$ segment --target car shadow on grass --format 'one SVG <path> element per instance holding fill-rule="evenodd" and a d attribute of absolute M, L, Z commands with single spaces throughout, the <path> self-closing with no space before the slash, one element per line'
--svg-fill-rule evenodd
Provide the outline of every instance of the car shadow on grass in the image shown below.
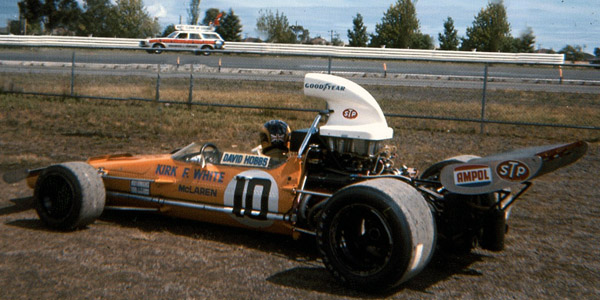
<path fill-rule="evenodd" d="M 319 258 L 314 239 L 308 238 L 302 238 L 298 240 L 294 240 L 288 236 L 240 228 L 166 216 L 151 212 L 133 211 L 106 210 L 99 219 L 123 227 L 135 228 L 145 232 L 167 232 L 177 235 L 200 240 L 208 240 L 229 245 L 241 246 L 257 250 L 308 264 L 315 263 Z"/>
<path fill-rule="evenodd" d="M 34 208 L 33 203 L 33 197 L 26 197 L 22 198 L 17 198 L 9 200 L 14 204 L 10 206 L 0 208 L 0 216 L 8 215 L 23 212 Z"/>
<path fill-rule="evenodd" d="M 304 236 L 298 240 L 294 240 L 288 236 L 250 230 L 170 217 L 147 212 L 105 211 L 101 218 L 102 221 L 111 222 L 120 226 L 136 228 L 145 232 L 164 231 L 190 238 L 201 239 L 253 249 L 272 255 L 281 256 L 300 263 L 301 265 L 272 275 L 267 278 L 268 282 L 282 286 L 330 294 L 338 296 L 372 298 L 388 297 L 404 290 L 411 290 L 427 294 L 430 287 L 455 275 L 482 276 L 482 272 L 470 267 L 474 263 L 483 261 L 486 256 L 475 252 L 464 255 L 455 255 L 437 251 L 428 266 L 414 278 L 394 289 L 378 294 L 360 292 L 341 285 L 331 276 L 321 262 L 314 237 Z"/>
<path fill-rule="evenodd" d="M 459 256 L 443 253 L 436 253 L 427 267 L 419 274 L 407 282 L 393 289 L 387 291 L 366 293 L 354 290 L 344 286 L 334 280 L 327 270 L 323 267 L 296 267 L 270 276 L 267 280 L 272 283 L 289 287 L 332 294 L 339 296 L 367 298 L 385 298 L 390 297 L 405 290 L 410 290 L 426 294 L 432 294 L 428 289 L 432 286 L 455 275 L 482 276 L 482 272 L 471 268 L 471 264 L 481 261 L 487 256 L 475 253 Z"/>
<path fill-rule="evenodd" d="M 268 276 L 267 281 L 276 285 L 348 297 L 374 298 L 389 297 L 404 290 L 411 290 L 426 294 L 431 294 L 430 287 L 455 275 L 480 276 L 484 274 L 470 266 L 482 260 L 487 256 L 476 253 L 458 256 L 437 251 L 428 266 L 414 278 L 394 289 L 381 293 L 364 293 L 344 286 L 336 281 L 323 266 L 319 256 L 314 238 L 305 236 L 298 240 L 294 240 L 288 236 L 274 234 L 183 219 L 175 218 L 148 212 L 106 210 L 98 220 L 127 228 L 133 228 L 146 232 L 168 232 L 172 234 L 200 240 L 207 240 L 233 246 L 241 246 L 263 252 L 269 255 L 277 255 L 297 262 L 302 265 Z M 33 208 L 32 197 L 17 199 L 12 199 L 13 206 L 0 208 L 0 216 L 21 212 Z M 8 225 L 15 226 L 31 230 L 55 231 L 44 226 L 40 219 L 23 219 L 9 222 Z"/>

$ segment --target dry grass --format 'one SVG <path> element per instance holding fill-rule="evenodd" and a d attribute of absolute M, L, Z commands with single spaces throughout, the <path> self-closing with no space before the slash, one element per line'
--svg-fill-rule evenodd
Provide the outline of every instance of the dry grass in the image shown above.
<path fill-rule="evenodd" d="M 368 295 L 341 287 L 326 272 L 310 240 L 293 241 L 289 238 L 140 213 L 108 212 L 86 230 L 69 233 L 50 231 L 43 227 L 27 203 L 32 191 L 22 183 L 0 185 L 0 251 L 0 282 L 3 299 L 58 298 L 71 299 L 94 298 L 129 299 L 334 299 L 386 297 L 392 299 L 451 299 L 598 298 L 600 244 L 597 172 L 600 168 L 599 131 L 531 127 L 486 125 L 487 134 L 478 134 L 480 124 L 388 118 L 396 136 L 390 143 L 398 147 L 398 162 L 421 169 L 443 158 L 466 153 L 485 155 L 520 147 L 585 139 L 590 141 L 590 151 L 580 162 L 539 179 L 512 211 L 506 250 L 500 253 L 481 251 L 462 257 L 437 256 L 421 274 L 392 293 L 384 295 Z M 0 173 L 16 167 L 36 167 L 64 161 L 81 160 L 94 155 L 123 152 L 138 153 L 164 153 L 193 141 L 211 141 L 222 147 L 245 151 L 256 145 L 258 127 L 270 118 L 287 120 L 293 128 L 308 127 L 315 113 L 194 106 L 190 109 L 183 105 L 156 105 L 148 102 L 92 100 L 0 94 Z M 306 108 L 323 108 L 323 102 L 303 97 L 299 83 L 220 82 L 206 80 L 195 83 L 194 102 L 235 103 Z M 383 103 L 384 112 L 414 114 L 421 109 L 443 115 L 447 112 L 477 114 L 478 91 L 413 88 L 366 87 Z M 510 92 L 490 93 L 490 112 L 509 115 L 527 108 L 536 120 L 551 114 L 563 121 L 565 110 L 555 111 L 555 107 L 578 107 L 576 113 L 598 123 L 598 96 Z M 123 78 L 103 85 L 104 81 L 89 83 L 90 94 L 119 91 L 118 95 L 153 96 L 152 87 L 133 89 L 136 85 Z M 161 95 L 187 100 L 186 83 L 171 82 L 165 80 Z M 53 81 L 38 81 L 32 89 L 65 89 L 42 85 Z"/>
<path fill-rule="evenodd" d="M 168 150 L 193 140 L 207 140 L 247 150 L 255 143 L 255 137 L 246 133 L 254 131 L 268 119 L 277 118 L 284 119 L 294 128 L 308 127 L 315 113 L 282 111 L 263 109 L 238 109 L 195 105 L 189 110 L 186 105 L 157 104 L 149 102 L 71 99 L 67 97 L 30 97 L 4 94 L 0 96 L 0 124 L 32 140 L 44 139 L 45 132 L 51 130 L 69 138 L 84 136 L 92 138 L 93 144 L 84 154 L 90 155 L 107 148 L 107 143 L 118 149 L 133 142 L 153 149 Z M 506 121 L 570 124 L 600 126 L 600 100 L 598 95 L 510 91 L 489 91 L 486 117 L 492 119 Z M 304 97 L 301 84 L 290 82 L 227 81 L 197 78 L 194 82 L 193 103 L 312 109 L 325 109 L 323 101 Z M 480 90 L 382 86 L 365 86 L 380 103 L 385 114 L 428 115 L 457 118 L 480 119 Z M 155 79 L 138 76 L 112 76 L 78 75 L 76 81 L 76 94 L 80 95 L 147 98 L 154 99 Z M 490 136 L 528 138 L 534 137 L 557 142 L 579 139 L 598 142 L 600 132 L 591 130 L 561 129 L 487 124 L 484 130 Z M 402 131 L 417 130 L 424 136 L 436 133 L 477 134 L 481 131 L 478 123 L 388 118 L 388 122 L 397 132 L 394 143 L 402 145 Z M 68 76 L 10 75 L 1 74 L 0 79 L 10 83 L 5 85 L 17 90 L 67 94 Z M 187 102 L 189 94 L 189 78 L 162 78 L 161 83 L 161 100 Z M 3 155 L 1 164 L 46 164 L 49 160 L 43 158 L 44 152 L 37 152 L 30 155 L 12 154 Z M 56 155 L 66 155 L 64 151 L 56 151 Z"/>

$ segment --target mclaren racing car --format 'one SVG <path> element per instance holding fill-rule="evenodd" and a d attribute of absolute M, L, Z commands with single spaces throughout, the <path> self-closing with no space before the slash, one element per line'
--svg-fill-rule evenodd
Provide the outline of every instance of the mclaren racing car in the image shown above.
<path fill-rule="evenodd" d="M 305 95 L 325 99 L 328 108 L 317 115 L 310 127 L 296 131 L 264 132 L 267 141 L 277 141 L 286 150 L 278 155 L 270 155 L 266 149 L 257 153 L 241 153 L 222 150 L 212 143 L 194 143 L 168 154 L 150 155 L 118 154 L 90 158 L 85 162 L 68 162 L 33 170 L 16 171 L 5 174 L 5 181 L 12 182 L 25 178 L 34 192 L 35 208 L 41 220 L 49 227 L 61 230 L 71 230 L 91 224 L 106 208 L 145 209 L 167 215 L 288 235 L 297 237 L 303 234 L 313 235 L 325 266 L 336 279 L 349 286 L 364 290 L 379 290 L 392 288 L 412 278 L 427 266 L 436 248 L 465 253 L 477 246 L 494 251 L 503 250 L 507 218 L 512 205 L 529 187 L 533 179 L 574 162 L 585 154 L 588 144 L 582 142 L 522 149 L 485 157 L 464 155 L 437 162 L 417 175 L 412 168 L 393 168 L 394 148 L 384 144 L 394 136 L 377 102 L 366 90 L 349 80 L 331 75 L 307 74 L 304 83 Z"/>

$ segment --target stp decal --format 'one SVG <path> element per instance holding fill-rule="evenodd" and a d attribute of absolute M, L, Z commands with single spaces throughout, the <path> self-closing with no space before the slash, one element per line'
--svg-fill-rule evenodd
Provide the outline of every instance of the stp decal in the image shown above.
<path fill-rule="evenodd" d="M 459 186 L 472 187 L 476 187 L 488 185 L 492 182 L 491 174 L 491 170 L 488 166 L 484 165 L 468 165 L 454 168 L 454 179 L 455 185 Z"/>
<path fill-rule="evenodd" d="M 505 180 L 510 181 L 518 182 L 526 180 L 531 174 L 529 167 L 525 164 L 519 161 L 512 160 L 502 162 L 497 166 L 496 170 L 499 177 Z"/>
<path fill-rule="evenodd" d="M 349 109 L 345 109 L 342 113 L 343 117 L 347 119 L 353 119 L 357 118 L 358 114 L 359 113 L 355 110 L 351 108 L 347 108 Z"/>

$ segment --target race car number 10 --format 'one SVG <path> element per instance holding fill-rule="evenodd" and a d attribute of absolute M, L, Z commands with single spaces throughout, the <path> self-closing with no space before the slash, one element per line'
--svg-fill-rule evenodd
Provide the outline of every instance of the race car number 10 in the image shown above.
<path fill-rule="evenodd" d="M 278 212 L 278 207 L 279 193 L 277 184 L 273 177 L 268 173 L 260 170 L 253 169 L 242 172 L 238 174 L 229 182 L 225 191 L 224 200 L 225 206 L 234 207 L 232 212 L 237 221 L 252 227 L 260 227 L 269 226 L 272 221 L 267 221 L 267 214 L 270 212 Z"/>
<path fill-rule="evenodd" d="M 239 217 L 245 216 L 261 220 L 267 220 L 266 216 L 268 212 L 268 207 L 269 195 L 271 187 L 271 181 L 263 178 L 248 178 L 240 176 L 236 176 L 236 184 L 234 196 L 233 211 L 234 214 Z M 260 213 L 257 215 L 252 214 L 253 208 L 254 194 L 258 187 L 262 187 L 262 192 L 260 196 Z M 244 189 L 246 190 L 245 199 L 244 199 Z M 241 211 L 244 206 L 244 212 Z"/>

